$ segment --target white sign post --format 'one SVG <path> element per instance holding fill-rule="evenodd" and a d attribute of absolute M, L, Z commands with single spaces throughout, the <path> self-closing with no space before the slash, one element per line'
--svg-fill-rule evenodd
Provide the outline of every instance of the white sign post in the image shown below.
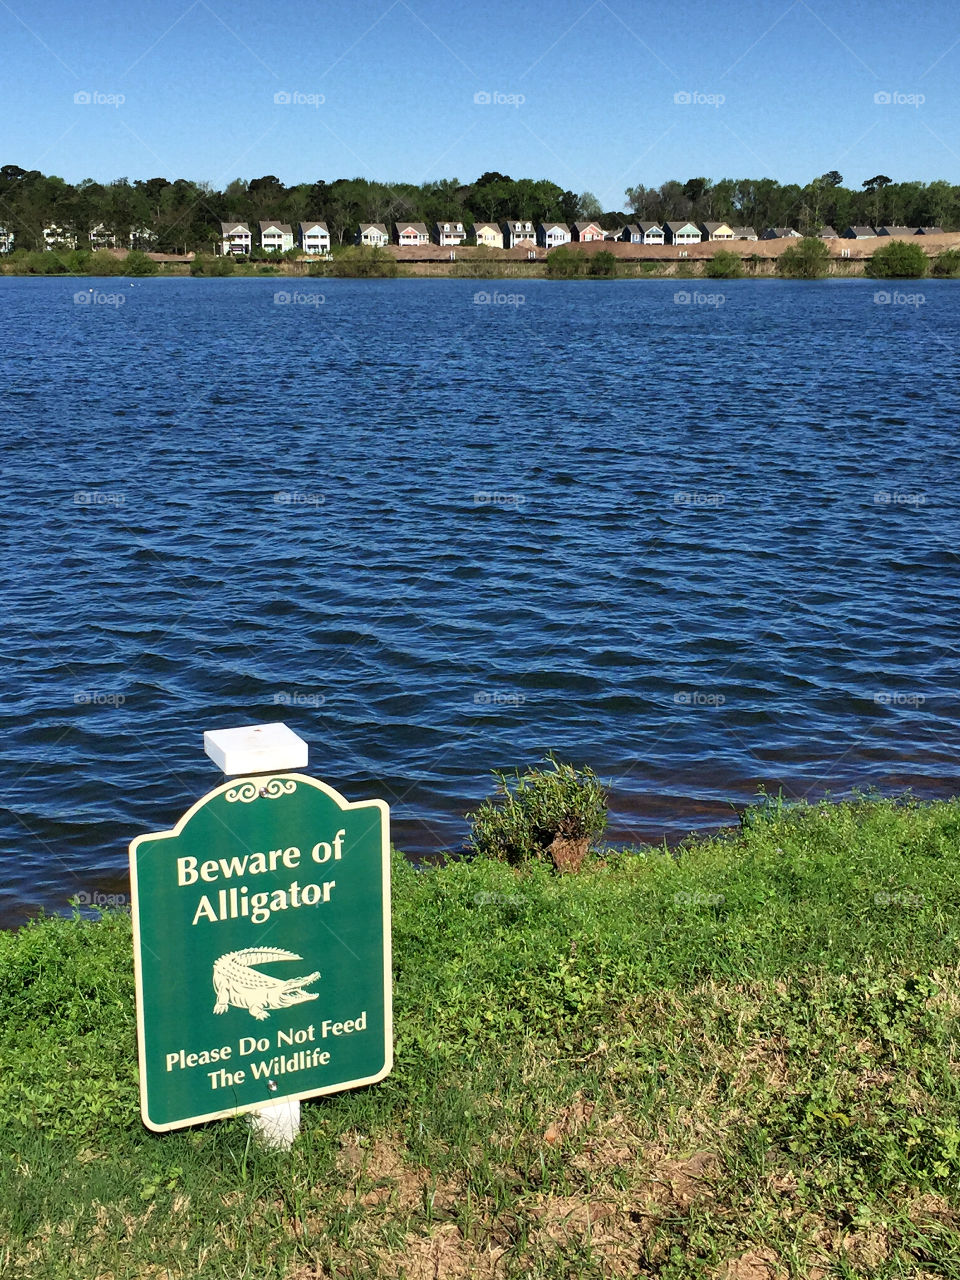
<path fill-rule="evenodd" d="M 227 777 L 260 773 L 279 773 L 304 769 L 308 762 L 308 744 L 283 722 L 209 731 L 204 732 L 204 751 Z M 288 1099 L 272 1105 L 265 1105 L 249 1113 L 250 1125 L 258 1139 L 267 1146 L 286 1149 L 291 1147 L 300 1130 L 300 1099 Z"/>

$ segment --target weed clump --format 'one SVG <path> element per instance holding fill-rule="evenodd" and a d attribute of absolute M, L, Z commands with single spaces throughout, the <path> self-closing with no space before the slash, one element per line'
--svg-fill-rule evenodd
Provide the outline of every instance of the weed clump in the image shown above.
<path fill-rule="evenodd" d="M 497 785 L 494 797 L 483 801 L 476 811 L 467 815 L 472 824 L 468 845 L 477 855 L 517 864 L 535 861 L 550 861 L 558 871 L 578 871 L 590 847 L 604 832 L 607 820 L 607 793 L 594 772 L 588 766 L 578 770 L 573 764 L 560 762 L 552 752 L 542 762 L 551 768 L 533 768 L 521 774 L 518 769 L 511 775 L 503 771 L 493 770 Z"/>

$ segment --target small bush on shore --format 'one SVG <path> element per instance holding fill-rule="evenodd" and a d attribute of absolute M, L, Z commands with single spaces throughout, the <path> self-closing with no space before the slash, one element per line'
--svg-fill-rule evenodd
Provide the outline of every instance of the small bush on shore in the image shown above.
<path fill-rule="evenodd" d="M 878 278 L 921 278 L 928 274 L 929 262 L 926 254 L 920 244 L 894 239 L 875 252 L 870 259 L 867 269 L 869 275 Z"/>
<path fill-rule="evenodd" d="M 131 250 L 127 255 L 123 265 L 125 274 L 133 276 L 146 276 L 158 274 L 158 264 L 144 252 L 139 250 Z"/>
<path fill-rule="evenodd" d="M 586 256 L 583 251 L 561 246 L 548 253 L 546 260 L 547 275 L 552 278 L 567 279 L 582 276 L 586 273 Z"/>
<path fill-rule="evenodd" d="M 721 250 L 717 251 L 704 267 L 704 275 L 711 278 L 739 278 L 744 274 L 742 261 L 739 255 L 729 250 Z"/>
<path fill-rule="evenodd" d="M 932 275 L 939 277 L 955 277 L 960 276 L 960 249 L 949 249 L 940 253 L 935 260 L 932 267 Z"/>
<path fill-rule="evenodd" d="M 593 277 L 606 278 L 615 278 L 618 273 L 618 264 L 616 256 L 610 251 L 603 250 L 595 253 L 589 263 L 588 274 Z"/>
<path fill-rule="evenodd" d="M 496 770 L 497 792 L 468 817 L 473 822 L 469 845 L 479 855 L 515 863 L 550 860 L 559 869 L 578 870 L 590 845 L 602 835 L 607 822 L 607 795 L 594 772 L 588 767 L 578 770 L 574 765 L 560 762 L 553 754 L 548 754 L 543 763 L 551 765 L 550 769 L 537 768 L 511 775 Z"/>
<path fill-rule="evenodd" d="M 789 246 L 778 258 L 778 269 L 781 275 L 796 279 L 816 279 L 827 275 L 830 255 L 828 245 L 817 237 L 804 237 L 797 244 Z"/>

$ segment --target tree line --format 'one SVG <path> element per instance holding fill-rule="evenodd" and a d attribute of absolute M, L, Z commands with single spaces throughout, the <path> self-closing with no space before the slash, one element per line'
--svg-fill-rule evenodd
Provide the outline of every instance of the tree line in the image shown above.
<path fill-rule="evenodd" d="M 659 222 L 676 219 L 730 221 L 760 229 L 787 224 L 805 232 L 830 224 L 840 231 L 849 224 L 939 225 L 949 230 L 960 226 L 960 186 L 941 181 L 896 183 L 881 173 L 852 189 L 844 186 L 842 175 L 834 170 L 802 186 L 766 179 L 710 180 L 704 177 L 626 189 L 626 210 L 604 210 L 592 192 L 575 193 L 547 180 L 517 179 L 491 170 L 467 185 L 454 178 L 419 184 L 379 182 L 361 178 L 314 181 L 287 186 L 274 175 L 232 181 L 223 190 L 185 178 L 118 179 L 106 184 L 87 179 L 75 184 L 14 165 L 0 166 L 0 226 L 13 233 L 17 249 L 43 249 L 45 227 L 58 226 L 84 246 L 93 230 L 101 227 L 125 246 L 142 236 L 141 246 L 172 253 L 208 250 L 220 239 L 220 221 L 236 220 L 251 223 L 270 218 L 292 224 L 314 218 L 326 221 L 334 243 L 350 243 L 359 222 L 462 220 L 466 224 L 515 218 L 534 221 L 596 219 L 608 230 L 631 218 Z"/>

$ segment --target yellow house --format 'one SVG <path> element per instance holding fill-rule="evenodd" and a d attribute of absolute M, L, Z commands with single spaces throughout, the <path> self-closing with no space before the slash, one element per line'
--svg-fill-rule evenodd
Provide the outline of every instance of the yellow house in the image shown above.
<path fill-rule="evenodd" d="M 704 222 L 699 224 L 703 241 L 734 240 L 736 237 L 735 231 L 727 224 L 723 222 Z"/>
<path fill-rule="evenodd" d="M 504 249 L 503 233 L 497 225 L 488 221 L 474 224 L 477 246 L 483 245 L 492 248 Z"/>

